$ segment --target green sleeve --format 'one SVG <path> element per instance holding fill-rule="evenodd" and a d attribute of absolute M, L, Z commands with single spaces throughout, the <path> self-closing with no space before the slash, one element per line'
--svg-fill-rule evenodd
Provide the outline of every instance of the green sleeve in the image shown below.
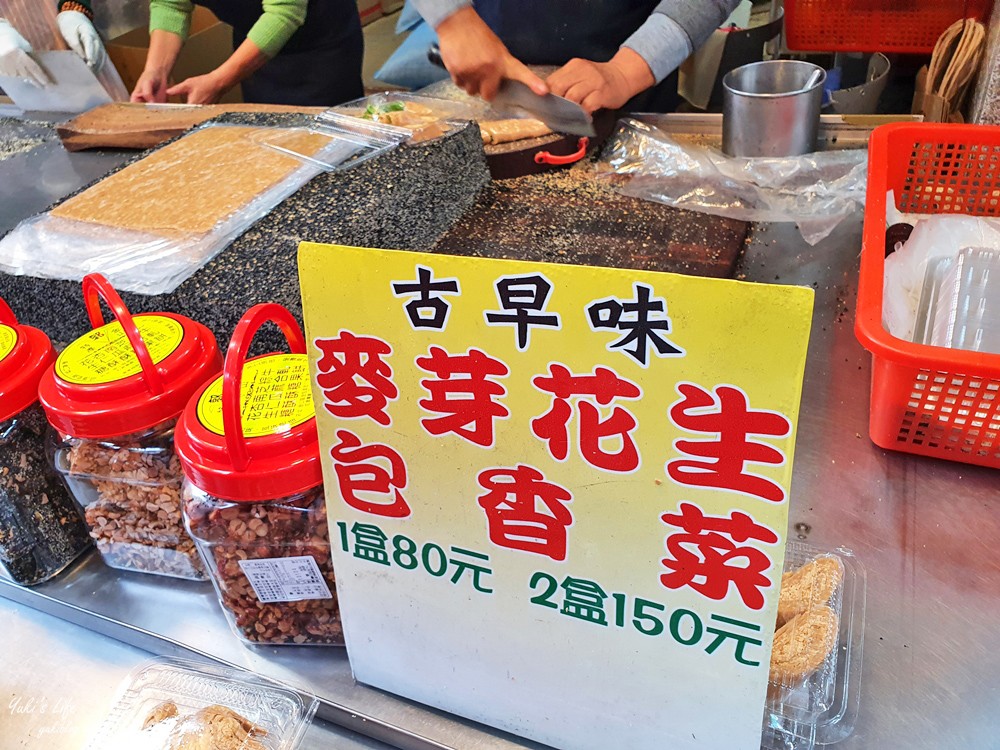
<path fill-rule="evenodd" d="M 307 0 L 263 0 L 263 13 L 248 33 L 247 37 L 269 57 L 274 57 L 282 48 L 295 31 L 302 25 L 306 17 Z"/>
<path fill-rule="evenodd" d="M 161 30 L 175 34 L 183 40 L 187 39 L 189 31 L 193 6 L 192 0 L 150 0 L 150 31 Z"/>

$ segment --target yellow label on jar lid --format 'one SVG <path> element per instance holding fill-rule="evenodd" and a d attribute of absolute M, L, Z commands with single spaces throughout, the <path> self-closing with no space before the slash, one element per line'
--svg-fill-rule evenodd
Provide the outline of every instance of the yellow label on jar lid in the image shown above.
<path fill-rule="evenodd" d="M 84 385 L 109 383 L 141 373 L 141 366 L 121 324 L 116 321 L 93 330 L 71 343 L 58 357 L 55 367 L 56 376 L 67 382 Z M 176 350 L 183 340 L 184 331 L 182 324 L 171 318 L 155 315 L 144 315 L 133 319 L 145 343 L 154 364 L 161 362 Z"/>
<path fill-rule="evenodd" d="M 0 324 L 0 360 L 4 359 L 13 351 L 18 339 L 18 334 L 15 329 L 6 325 Z"/>
<path fill-rule="evenodd" d="M 241 406 L 241 419 L 244 435 L 249 438 L 284 433 L 314 417 L 314 410 L 309 380 L 307 354 L 284 354 L 265 357 L 246 362 L 243 367 L 240 398 Z M 218 435 L 225 435 L 222 411 L 222 396 L 223 378 L 219 377 L 208 386 L 199 399 L 197 406 L 197 417 L 205 428 Z"/>

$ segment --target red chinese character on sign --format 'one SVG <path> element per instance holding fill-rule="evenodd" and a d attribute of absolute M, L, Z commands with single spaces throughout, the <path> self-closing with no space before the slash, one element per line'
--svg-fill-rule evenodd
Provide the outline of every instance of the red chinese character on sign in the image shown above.
<path fill-rule="evenodd" d="M 392 369 L 382 358 L 392 353 L 392 347 L 382 339 L 365 336 L 357 336 L 348 331 L 342 331 L 336 339 L 316 339 L 315 344 L 322 354 L 318 364 L 317 383 L 324 395 L 324 407 L 337 418 L 354 419 L 367 417 L 384 426 L 391 425 L 391 418 L 385 410 L 389 400 L 394 400 L 399 393 L 391 379 Z"/>
<path fill-rule="evenodd" d="M 411 510 L 401 491 L 407 484 L 407 470 L 403 458 L 391 447 L 381 444 L 363 445 L 359 437 L 347 430 L 337 430 L 337 437 L 340 442 L 331 449 L 341 496 L 348 505 L 362 512 L 393 518 L 409 517 Z M 374 495 L 379 499 L 364 498 L 359 493 Z M 374 462 L 377 458 L 388 464 L 388 469 L 381 464 Z"/>
<path fill-rule="evenodd" d="M 589 397 L 602 406 L 607 406 L 616 398 L 635 399 L 641 397 L 641 390 L 633 383 L 620 377 L 612 370 L 597 366 L 592 374 L 574 376 L 563 364 L 551 364 L 549 376 L 536 376 L 532 381 L 537 390 L 553 394 L 553 402 L 547 413 L 531 421 L 532 432 L 541 439 L 547 441 L 550 454 L 560 462 L 567 458 L 569 446 L 568 422 L 573 414 L 569 399 L 573 397 Z M 640 464 L 640 457 L 631 433 L 637 426 L 636 418 L 626 409 L 616 406 L 607 418 L 603 419 L 597 406 L 582 398 L 579 402 L 578 438 L 581 455 L 590 465 L 607 471 L 628 472 L 636 470 Z M 602 441 L 615 437 L 620 443 L 619 451 L 611 452 L 602 449 Z"/>
<path fill-rule="evenodd" d="M 428 433 L 437 436 L 452 432 L 477 445 L 491 448 L 494 443 L 493 419 L 509 417 L 509 410 L 493 399 L 507 395 L 504 386 L 488 378 L 508 376 L 510 370 L 504 363 L 476 349 L 470 349 L 467 354 L 451 355 L 440 347 L 430 346 L 429 356 L 416 358 L 416 364 L 426 371 L 436 375 L 438 379 L 422 379 L 421 384 L 430 393 L 430 398 L 419 400 L 420 406 L 428 411 L 446 415 L 422 419 L 421 424 Z M 464 398 L 454 398 L 454 394 L 461 394 Z"/>
<path fill-rule="evenodd" d="M 689 457 L 667 461 L 666 469 L 672 480 L 682 485 L 717 488 L 750 495 L 773 502 L 785 500 L 785 490 L 773 480 L 747 471 L 747 464 L 783 465 L 785 457 L 781 451 L 750 436 L 786 437 L 791 431 L 790 421 L 780 413 L 749 409 L 746 393 L 732 386 L 716 386 L 714 394 L 694 384 L 682 383 L 676 387 L 682 398 L 670 406 L 669 415 L 675 425 L 688 431 L 714 434 L 712 438 L 701 440 L 676 439 L 673 447 Z"/>
<path fill-rule="evenodd" d="M 689 503 L 680 503 L 680 514 L 665 513 L 661 517 L 664 523 L 684 530 L 667 535 L 665 546 L 671 557 L 663 558 L 661 562 L 671 572 L 661 574 L 660 581 L 665 588 L 674 589 L 689 586 L 709 599 L 720 600 L 725 599 L 732 583 L 746 606 L 757 611 L 763 607 L 764 599 L 761 590 L 771 586 L 771 580 L 762 573 L 771 567 L 771 561 L 765 553 L 752 546 L 737 546 L 753 538 L 767 544 L 776 544 L 779 538 L 772 530 L 755 522 L 749 515 L 735 510 L 728 517 L 705 516 L 701 508 Z"/>
<path fill-rule="evenodd" d="M 546 481 L 540 471 L 530 466 L 520 465 L 515 468 L 500 468 L 485 470 L 478 475 L 478 483 L 488 492 L 478 498 L 478 503 L 486 512 L 490 541 L 498 546 L 547 556 L 554 560 L 561 561 L 566 559 L 569 526 L 573 523 L 572 513 L 564 505 L 572 500 L 572 495 L 564 488 Z"/>

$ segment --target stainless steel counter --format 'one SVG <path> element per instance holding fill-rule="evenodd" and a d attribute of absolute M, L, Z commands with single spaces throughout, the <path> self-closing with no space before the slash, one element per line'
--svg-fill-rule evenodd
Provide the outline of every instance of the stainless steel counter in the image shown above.
<path fill-rule="evenodd" d="M 796 450 L 790 521 L 794 534 L 820 547 L 850 547 L 868 570 L 867 630 L 862 679 L 862 705 L 855 734 L 835 747 L 851 750 L 892 747 L 913 750 L 986 749 L 1000 746 L 1000 655 L 991 643 L 1000 609 L 1000 563 L 992 548 L 1000 533 L 1000 472 L 887 452 L 873 446 L 867 437 L 870 357 L 853 338 L 853 322 L 861 223 L 855 220 L 815 247 L 806 246 L 791 225 L 757 227 L 739 271 L 749 281 L 815 286 L 816 304 Z M 141 655 L 135 650 L 24 608 L 26 603 L 143 647 L 171 653 L 196 651 L 275 676 L 325 696 L 323 717 L 405 749 L 505 750 L 538 747 L 352 683 L 345 657 L 338 649 L 245 649 L 229 634 L 209 587 L 111 572 L 93 558 L 67 576 L 31 591 L 0 581 L 0 632 L 21 634 L 3 641 L 0 694 L 13 697 L 44 691 L 57 698 L 66 691 L 82 706 L 96 707 L 100 685 L 106 693 Z M 15 719 L 14 733 L 0 731 L 0 747 L 43 746 L 42 736 L 13 740 L 17 733 L 40 725 L 0 711 L 0 728 Z M 114 618 L 128 621 L 128 628 L 115 624 Z"/>
<path fill-rule="evenodd" d="M 0 675 L 0 750 L 43 747 L 47 750 L 79 750 L 99 727 L 131 670 L 151 658 L 149 653 L 52 616 L 3 599 L 0 603 L 0 631 L 3 635 L 2 664 Z M 300 750 L 390 750 L 387 746 L 318 719 L 310 726 Z"/>

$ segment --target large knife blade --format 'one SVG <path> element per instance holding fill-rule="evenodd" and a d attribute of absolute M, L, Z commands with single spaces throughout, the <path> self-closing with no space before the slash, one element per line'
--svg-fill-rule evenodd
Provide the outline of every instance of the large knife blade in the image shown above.
<path fill-rule="evenodd" d="M 520 114 L 525 113 L 543 122 L 555 132 L 592 137 L 596 135 L 591 116 L 585 112 L 580 105 L 565 98 L 553 94 L 539 95 L 534 92 L 524 83 L 511 79 L 503 79 L 492 105 L 497 110 L 512 114 Z M 438 44 L 434 42 L 427 53 L 428 60 L 439 67 L 445 68 Z"/>
<path fill-rule="evenodd" d="M 511 79 L 504 79 L 501 83 L 493 103 L 494 108 L 504 111 L 521 112 L 529 114 L 544 123 L 555 132 L 592 137 L 596 135 L 591 116 L 586 113 L 580 105 L 565 98 L 553 94 L 539 95 L 523 82 Z"/>

